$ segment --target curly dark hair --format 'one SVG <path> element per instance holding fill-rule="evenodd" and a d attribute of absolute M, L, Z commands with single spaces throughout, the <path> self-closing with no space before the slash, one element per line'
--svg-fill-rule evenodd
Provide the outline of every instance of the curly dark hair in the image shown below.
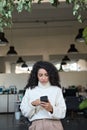
<path fill-rule="evenodd" d="M 38 80 L 37 73 L 38 75 L 38 70 L 41 68 L 45 69 L 47 71 L 49 78 L 49 83 L 50 81 L 51 85 L 61 87 L 60 82 L 59 84 L 60 80 L 57 68 L 51 63 L 46 61 L 39 61 L 35 63 L 29 77 L 28 82 L 25 88 L 25 89 L 29 88 L 33 89 L 34 88 L 38 85 Z"/>

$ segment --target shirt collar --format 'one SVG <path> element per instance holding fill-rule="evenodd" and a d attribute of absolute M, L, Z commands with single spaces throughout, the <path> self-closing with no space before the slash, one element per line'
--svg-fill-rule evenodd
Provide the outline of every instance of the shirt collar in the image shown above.
<path fill-rule="evenodd" d="M 46 89 L 47 88 L 51 86 L 50 82 L 45 83 L 47 84 L 43 84 L 40 82 L 38 82 L 38 87 Z"/>

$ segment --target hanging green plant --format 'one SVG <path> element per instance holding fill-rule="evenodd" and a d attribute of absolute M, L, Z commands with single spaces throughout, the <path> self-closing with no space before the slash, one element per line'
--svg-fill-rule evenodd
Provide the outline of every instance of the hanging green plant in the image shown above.
<path fill-rule="evenodd" d="M 77 19 L 79 22 L 83 22 L 82 19 L 83 21 L 82 16 L 82 12 L 86 10 L 87 10 L 87 0 L 67 0 L 65 1 L 69 4 L 72 4 L 73 8 L 73 15 L 77 17 Z"/>
<path fill-rule="evenodd" d="M 86 45 L 87 43 L 87 25 L 84 29 L 83 33 L 83 37 L 85 40 Z"/>
<path fill-rule="evenodd" d="M 2 32 L 4 27 L 7 27 L 5 26 L 9 27 L 12 23 L 12 14 L 14 6 L 13 1 L 11 0 L 6 1 L 8 0 L 0 0 L 0 31 Z"/>
<path fill-rule="evenodd" d="M 4 27 L 11 27 L 12 25 L 12 14 L 15 8 L 18 12 L 22 12 L 25 8 L 25 10 L 30 11 L 31 10 L 32 0 L 0 0 L 0 31 L 2 32 Z"/>

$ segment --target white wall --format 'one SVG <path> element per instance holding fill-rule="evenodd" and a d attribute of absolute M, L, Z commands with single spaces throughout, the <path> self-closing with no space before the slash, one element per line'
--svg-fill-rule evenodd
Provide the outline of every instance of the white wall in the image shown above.
<path fill-rule="evenodd" d="M 67 88 L 69 86 L 74 85 L 79 86 L 77 85 L 82 85 L 83 87 L 87 87 L 87 71 L 85 72 L 60 72 L 59 75 L 60 73 L 60 77 L 62 88 L 63 86 Z"/>
<path fill-rule="evenodd" d="M 25 86 L 27 82 L 28 76 L 28 74 L 16 74 L 12 73 L 10 74 L 0 74 L 0 86 L 5 86 L 5 88 L 9 88 L 10 85 L 15 85 L 19 91 L 20 88 L 21 89 L 23 89 Z"/>
<path fill-rule="evenodd" d="M 82 85 L 83 87 L 87 87 L 87 72 L 59 72 L 61 83 L 62 87 L 67 87 L 71 85 L 77 85 L 75 86 Z M 19 91 L 19 89 L 23 89 L 25 86 L 27 82 L 29 75 L 30 74 L 15 74 L 11 73 L 13 74 L 0 74 L 0 86 L 3 86 L 4 84 L 5 88 L 9 88 L 10 85 L 15 85 Z"/>

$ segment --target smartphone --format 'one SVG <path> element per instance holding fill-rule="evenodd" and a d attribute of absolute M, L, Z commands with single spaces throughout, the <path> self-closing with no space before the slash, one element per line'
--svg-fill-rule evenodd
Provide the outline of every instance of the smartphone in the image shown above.
<path fill-rule="evenodd" d="M 40 101 L 47 102 L 48 102 L 48 96 L 41 96 L 40 99 Z"/>

